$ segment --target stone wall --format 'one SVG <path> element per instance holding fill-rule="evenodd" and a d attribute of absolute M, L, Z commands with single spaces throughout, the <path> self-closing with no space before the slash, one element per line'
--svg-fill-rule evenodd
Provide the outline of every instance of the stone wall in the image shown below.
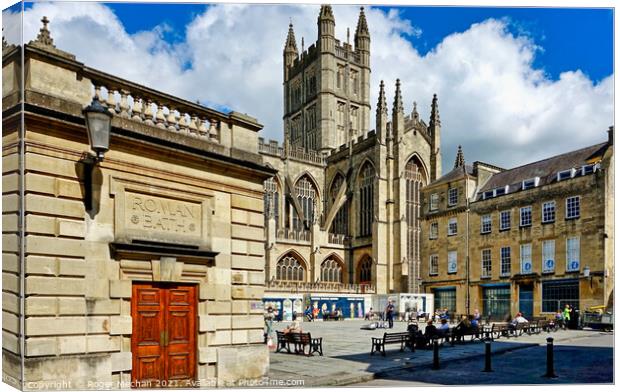
<path fill-rule="evenodd" d="M 3 375 L 20 380 L 19 277 L 24 277 L 24 387 L 28 389 L 46 386 L 51 389 L 129 388 L 132 377 L 131 339 L 133 332 L 131 312 L 132 282 L 177 282 L 197 285 L 197 382 L 207 387 L 265 376 L 269 363 L 267 348 L 263 343 L 262 299 L 265 280 L 263 181 L 275 172 L 262 165 L 257 152 L 256 124 L 247 116 L 235 114 L 222 127 L 241 140 L 244 133 L 252 134 L 251 146 L 232 144 L 228 146 L 175 133 L 170 121 L 167 127 L 137 124 L 121 116 L 114 116 L 110 150 L 103 161 L 90 168 L 84 159 L 89 146 L 80 110 L 93 93 L 88 74 L 79 63 L 66 64 L 44 56 L 45 52 L 26 47 L 26 62 L 30 61 L 26 99 L 31 108 L 25 112 L 24 191 L 25 218 L 24 271 L 19 271 L 17 211 L 19 207 L 16 126 L 3 117 Z M 161 247 L 185 246 L 193 251 L 159 255 L 135 250 L 139 240 L 156 243 Z M 234 150 L 245 150 L 248 160 L 236 159 Z M 175 140 L 152 140 L 168 131 Z M 150 133 L 151 143 L 143 143 L 139 134 Z M 37 51 L 37 61 L 29 59 L 30 51 Z"/>

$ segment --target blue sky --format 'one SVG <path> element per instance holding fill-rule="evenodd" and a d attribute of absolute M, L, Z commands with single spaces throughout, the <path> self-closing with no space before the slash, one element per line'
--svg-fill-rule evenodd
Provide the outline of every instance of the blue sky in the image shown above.
<path fill-rule="evenodd" d="M 562 71 L 580 69 L 596 82 L 612 73 L 613 63 L 613 10 L 601 8 L 595 9 L 559 8 L 455 7 L 433 7 L 411 6 L 399 8 L 403 18 L 409 19 L 415 27 L 421 29 L 421 35 L 407 37 L 422 56 L 434 48 L 445 37 L 453 33 L 463 31 L 474 23 L 478 23 L 490 18 L 507 18 L 509 30 L 514 34 L 523 34 L 529 36 L 545 49 L 537 53 L 534 65 L 545 70 L 551 78 L 557 79 Z M 156 25 L 164 23 L 172 28 L 164 36 L 170 42 L 178 42 L 185 39 L 185 27 L 195 16 L 204 12 L 208 6 L 204 4 L 144 4 L 106 3 L 120 19 L 129 33 L 152 29 Z M 378 7 L 385 10 L 389 7 Z"/>
<path fill-rule="evenodd" d="M 468 162 L 478 160 L 509 167 L 599 142 L 605 139 L 605 131 L 614 121 L 613 48 L 613 9 L 441 7 L 370 7 L 366 9 L 371 36 L 371 104 L 374 110 L 380 80 L 385 80 L 388 102 L 392 101 L 395 80 L 400 77 L 406 113 L 410 112 L 415 100 L 422 119 L 428 119 L 432 94 L 438 93 L 442 125 L 442 146 L 445 168 L 450 168 L 458 145 L 462 145 Z M 282 50 L 290 19 L 294 24 L 298 47 L 303 36 L 307 47 L 315 41 L 319 5 L 237 5 L 38 2 L 27 4 L 24 19 L 24 35 L 26 42 L 36 36 L 42 15 L 50 17 L 50 28 L 57 47 L 73 53 L 86 64 L 151 87 L 220 109 L 231 109 L 252 115 L 265 125 L 261 137 L 282 140 Z M 334 5 L 337 39 L 345 40 L 347 26 L 354 31 L 359 11 L 358 6 Z M 14 28 L 4 31 L 10 43 L 18 37 Z M 3 21 L 19 15 L 4 11 Z M 375 116 L 371 115 L 371 130 Z"/>

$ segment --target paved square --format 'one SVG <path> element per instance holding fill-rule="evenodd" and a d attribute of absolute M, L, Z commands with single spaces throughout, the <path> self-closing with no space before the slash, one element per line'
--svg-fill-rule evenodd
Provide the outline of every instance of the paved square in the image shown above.
<path fill-rule="evenodd" d="M 304 386 L 348 385 L 399 374 L 409 368 L 425 368 L 419 370 L 426 372 L 432 363 L 432 350 L 421 350 L 400 352 L 398 345 L 386 346 L 386 357 L 380 354 L 370 355 L 371 345 L 371 337 L 380 337 L 386 332 L 399 332 L 406 331 L 406 322 L 395 322 L 393 329 L 361 330 L 360 327 L 368 322 L 356 320 L 308 322 L 301 323 L 303 331 L 311 333 L 313 337 L 323 337 L 323 356 L 314 355 L 310 357 L 292 354 L 272 352 L 269 377 L 273 379 L 290 380 L 304 380 Z M 492 351 L 494 356 L 501 353 L 530 348 L 546 344 L 545 338 L 553 335 L 556 345 L 575 339 L 601 335 L 596 331 L 572 331 L 568 330 L 548 334 L 544 332 L 536 335 L 526 335 L 516 338 L 501 338 L 492 343 Z M 440 349 L 440 362 L 442 367 L 449 363 L 463 359 L 482 360 L 484 353 L 484 343 L 476 342 L 457 343 L 454 347 L 446 345 Z M 529 358 L 532 364 L 544 372 L 546 360 L 544 349 Z M 274 323 L 274 330 L 282 330 L 288 323 Z M 371 385 L 381 385 L 382 380 L 374 380 Z"/>

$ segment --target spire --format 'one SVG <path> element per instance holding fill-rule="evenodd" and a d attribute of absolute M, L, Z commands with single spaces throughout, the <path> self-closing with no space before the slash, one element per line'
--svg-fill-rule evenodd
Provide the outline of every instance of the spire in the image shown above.
<path fill-rule="evenodd" d="M 369 33 L 368 26 L 364 11 L 364 7 L 360 7 L 360 13 L 358 19 L 357 27 L 356 32 L 356 38 L 359 37 L 369 37 Z"/>
<path fill-rule="evenodd" d="M 378 101 L 377 106 L 377 116 L 379 116 L 383 114 L 387 115 L 388 110 L 386 101 L 384 85 L 384 81 L 382 79 L 380 83 L 380 88 Z"/>
<path fill-rule="evenodd" d="M 455 169 L 459 167 L 463 167 L 465 166 L 465 162 L 463 153 L 461 145 L 459 145 L 458 148 L 454 166 L 454 170 Z"/>
<path fill-rule="evenodd" d="M 400 79 L 396 79 L 396 88 L 394 102 L 393 107 L 393 111 L 397 112 L 402 113 L 404 112 L 401 92 L 400 85 Z"/>
<path fill-rule="evenodd" d="M 49 22 L 49 19 L 45 16 L 40 20 L 43 24 L 35 41 L 45 46 L 47 46 L 55 48 L 55 45 L 53 44 L 53 40 L 47 26 Z"/>
<path fill-rule="evenodd" d="M 439 113 L 438 104 L 437 94 L 434 94 L 433 97 L 431 109 L 431 116 L 429 126 L 432 127 L 436 125 L 439 126 L 441 125 Z"/>
<path fill-rule="evenodd" d="M 321 5 L 320 13 L 319 16 L 319 20 L 328 20 L 335 21 L 331 5 Z"/>
<path fill-rule="evenodd" d="M 417 102 L 415 101 L 414 100 L 413 105 L 412 115 L 411 117 L 417 121 L 418 119 L 419 121 L 419 114 L 417 110 Z"/>
<path fill-rule="evenodd" d="M 7 48 L 8 46 L 8 44 L 5 37 L 4 32 L 4 27 L 2 27 L 2 48 L 3 50 Z"/>
<path fill-rule="evenodd" d="M 287 52 L 293 52 L 298 55 L 298 50 L 296 44 L 296 40 L 293 28 L 293 26 L 292 21 L 289 25 L 289 28 L 284 51 Z"/>

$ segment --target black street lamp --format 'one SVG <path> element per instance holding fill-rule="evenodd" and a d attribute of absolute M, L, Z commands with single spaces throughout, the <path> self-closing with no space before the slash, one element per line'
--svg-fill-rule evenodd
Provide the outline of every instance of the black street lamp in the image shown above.
<path fill-rule="evenodd" d="M 109 143 L 110 139 L 112 114 L 101 104 L 95 95 L 90 105 L 83 110 L 87 129 L 90 147 L 95 153 L 95 162 L 99 162 L 103 160 L 105 154 L 109 149 Z"/>

